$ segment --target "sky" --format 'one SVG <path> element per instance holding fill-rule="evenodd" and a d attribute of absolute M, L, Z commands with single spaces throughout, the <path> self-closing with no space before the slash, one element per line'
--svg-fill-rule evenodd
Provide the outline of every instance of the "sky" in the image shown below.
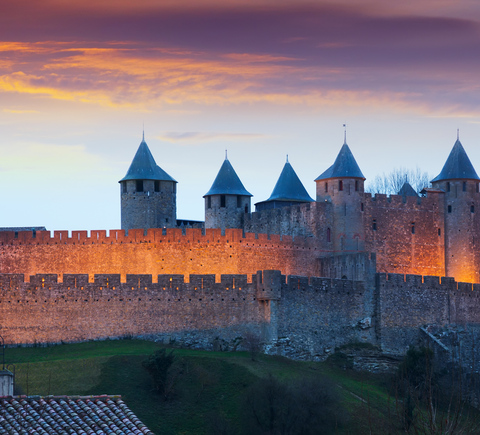
<path fill-rule="evenodd" d="M 460 139 L 475 168 L 480 174 L 480 3 L 476 0 L 405 0 L 401 2 L 374 0 L 299 1 L 295 0 L 116 0 L 84 0 L 75 3 L 68 0 L 0 0 L 0 226 L 45 226 L 49 230 L 120 229 L 120 180 L 124 177 L 143 136 L 159 166 L 177 180 L 177 218 L 204 220 L 204 199 L 228 151 L 228 157 L 247 190 L 253 194 L 252 204 L 269 198 L 287 157 L 311 196 L 315 197 L 315 178 L 332 164 L 343 143 L 345 123 L 348 143 L 367 181 L 400 167 L 419 168 L 433 178 L 440 172 L 460 130 Z"/>

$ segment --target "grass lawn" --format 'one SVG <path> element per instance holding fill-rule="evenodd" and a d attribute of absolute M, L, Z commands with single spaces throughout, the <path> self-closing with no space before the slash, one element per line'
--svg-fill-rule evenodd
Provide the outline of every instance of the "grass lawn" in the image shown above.
<path fill-rule="evenodd" d="M 162 346 L 152 342 L 132 339 L 128 340 L 110 340 L 42 347 L 6 348 L 6 363 L 15 365 L 16 385 L 18 394 L 39 395 L 121 395 L 127 404 L 148 427 L 157 434 L 205 434 L 214 433 L 237 434 L 246 433 L 244 422 L 245 396 L 255 383 L 270 376 L 286 384 L 301 380 L 314 381 L 325 378 L 332 384 L 339 401 L 338 405 L 346 419 L 334 432 L 341 434 L 375 434 L 402 433 L 394 400 L 389 396 L 386 378 L 365 373 L 348 371 L 323 363 L 294 361 L 282 357 L 259 355 L 254 362 L 246 352 L 212 352 L 183 349 L 174 349 L 175 362 L 171 369 L 175 380 L 168 401 L 154 389 L 151 377 L 141 363 Z"/>

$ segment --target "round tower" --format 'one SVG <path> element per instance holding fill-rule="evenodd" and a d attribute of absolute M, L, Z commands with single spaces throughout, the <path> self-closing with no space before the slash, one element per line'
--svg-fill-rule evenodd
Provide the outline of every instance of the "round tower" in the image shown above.
<path fill-rule="evenodd" d="M 444 210 L 445 222 L 445 268 L 447 276 L 454 277 L 457 281 L 468 282 L 480 282 L 479 269 L 480 271 L 479 240 L 480 235 L 479 220 L 475 215 L 480 212 L 479 178 L 458 137 L 440 174 L 431 181 L 433 188 L 440 189 L 445 192 Z"/>
<path fill-rule="evenodd" d="M 252 195 L 246 190 L 228 159 L 226 157 L 209 191 L 204 195 L 205 201 L 205 228 L 220 228 L 223 230 L 227 228 L 242 228 L 245 213 L 251 213 L 251 199 Z"/>
<path fill-rule="evenodd" d="M 343 145 L 333 165 L 315 179 L 316 185 L 316 202 L 328 202 L 332 207 L 332 211 L 327 228 L 325 228 L 325 238 L 326 246 L 331 248 L 335 252 L 356 252 L 365 250 L 365 235 L 363 217 L 363 211 L 364 183 L 365 179 L 352 153 L 345 140 Z"/>
<path fill-rule="evenodd" d="M 176 227 L 176 181 L 157 165 L 143 137 L 140 145 L 128 170 L 126 176 L 119 181 L 121 188 L 121 228 L 126 230 L 133 229 Z"/>

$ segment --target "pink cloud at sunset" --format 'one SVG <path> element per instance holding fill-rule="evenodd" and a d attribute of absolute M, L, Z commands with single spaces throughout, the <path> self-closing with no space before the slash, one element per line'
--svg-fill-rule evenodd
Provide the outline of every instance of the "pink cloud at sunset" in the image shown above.
<path fill-rule="evenodd" d="M 406 166 L 418 158 L 433 166 L 427 170 L 435 173 L 444 155 L 434 162 L 424 143 L 441 143 L 445 154 L 451 145 L 449 133 L 460 127 L 469 140 L 479 139 L 480 3 L 473 1 L 426 0 L 397 2 L 348 0 L 307 2 L 267 0 L 197 0 L 175 1 L 87 0 L 79 3 L 62 0 L 0 2 L 2 7 L 0 17 L 0 152 L 7 149 L 11 166 L 7 174 L 18 174 L 15 183 L 22 186 L 22 157 L 29 149 L 42 150 L 52 169 L 58 159 L 63 178 L 80 172 L 64 170 L 70 159 L 57 157 L 78 155 L 79 149 L 96 161 L 95 166 L 120 179 L 133 156 L 144 123 L 154 156 L 160 154 L 159 164 L 180 182 L 179 193 L 187 195 L 184 203 L 179 199 L 180 215 L 185 202 L 201 212 L 201 198 L 212 181 L 226 147 L 258 190 L 253 192 L 258 200 L 267 197 L 286 153 L 298 152 L 296 170 L 310 180 L 317 176 L 335 156 L 337 138 L 342 136 L 341 126 L 347 121 L 359 164 L 370 178 L 381 170 L 378 160 L 391 166 L 394 160 Z M 112 197 L 109 210 L 116 209 L 118 200 L 116 178 L 93 203 Z M 250 162 L 278 158 L 277 164 L 257 170 Z M 43 168 L 29 167 L 28 177 L 35 176 L 40 186 Z M 188 184 L 199 160 L 206 163 L 194 182 Z M 201 219 L 197 211 L 184 210 L 185 215 Z M 87 181 L 70 178 L 71 186 L 78 186 Z M 82 195 L 86 185 L 75 189 L 75 195 Z M 193 159 L 178 162 L 179 153 Z M 4 165 L 0 180 L 7 180 Z M 113 222 L 94 226 L 115 227 Z M 51 188 L 46 180 L 41 192 Z M 117 219 L 116 210 L 106 219 Z M 85 167 L 86 180 L 92 178 Z M 25 148 L 27 142 L 36 148 Z M 219 156 L 219 162 L 209 157 Z"/>

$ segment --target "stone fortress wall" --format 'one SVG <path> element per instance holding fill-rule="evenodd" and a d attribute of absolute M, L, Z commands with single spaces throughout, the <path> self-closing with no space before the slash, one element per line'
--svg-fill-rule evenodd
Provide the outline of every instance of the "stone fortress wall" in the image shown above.
<path fill-rule="evenodd" d="M 286 276 L 279 271 L 266 270 L 251 275 L 223 274 L 217 281 L 214 274 L 192 274 L 187 278 L 178 274 L 160 274 L 154 278 L 148 274 L 127 274 L 124 280 L 120 274 L 97 274 L 89 278 L 88 274 L 36 274 L 27 279 L 21 274 L 0 274 L 0 333 L 7 343 L 62 342 L 132 336 L 155 338 L 166 342 L 175 341 L 192 347 L 236 349 L 248 333 L 261 337 L 269 352 L 302 359 L 324 359 L 334 348 L 353 342 L 364 342 L 380 346 L 385 353 L 399 355 L 423 336 L 420 328 L 434 325 L 441 327 L 480 325 L 480 285 L 455 282 L 452 278 L 394 274 L 365 274 L 363 280 L 334 279 L 292 275 Z"/>
<path fill-rule="evenodd" d="M 129 274 L 149 274 L 155 276 L 162 273 L 185 274 L 214 274 L 219 278 L 221 274 L 252 274 L 262 269 L 278 269 L 285 274 L 318 275 L 318 258 L 320 254 L 312 239 L 300 237 L 282 236 L 246 233 L 239 229 L 226 229 L 223 236 L 221 230 L 181 229 L 169 229 L 128 230 L 128 234 L 123 230 L 97 231 L 72 231 L 71 235 L 66 231 L 55 231 L 52 237 L 49 231 L 0 232 L 0 272 L 5 273 L 21 273 L 28 276 L 47 273 L 52 274 L 121 274 L 123 280 Z"/>

